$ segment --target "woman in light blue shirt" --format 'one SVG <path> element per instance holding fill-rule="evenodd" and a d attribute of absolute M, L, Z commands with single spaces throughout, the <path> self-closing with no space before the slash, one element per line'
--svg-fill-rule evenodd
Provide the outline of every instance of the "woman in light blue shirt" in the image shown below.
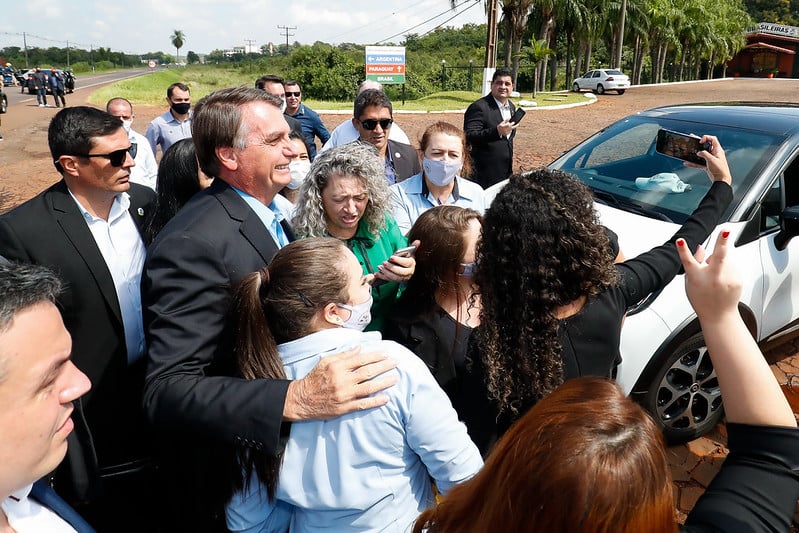
<path fill-rule="evenodd" d="M 420 139 L 423 171 L 391 187 L 394 218 L 403 234 L 407 234 L 413 224 L 422 213 L 435 206 L 449 204 L 473 209 L 481 215 L 485 212 L 484 190 L 479 185 L 460 176 L 469 174 L 466 139 L 461 129 L 447 122 L 439 121 L 428 127 Z"/>
<path fill-rule="evenodd" d="M 381 339 L 379 332 L 362 333 L 370 318 L 372 275 L 364 275 L 357 258 L 341 241 L 330 237 L 298 240 L 281 249 L 266 268 L 245 278 L 233 297 L 233 321 L 237 335 L 235 352 L 241 378 L 252 379 L 265 377 L 299 379 L 307 375 L 322 357 L 353 347 L 386 353 L 396 361 L 397 384 L 383 392 L 390 398 L 383 407 L 348 414 L 332 420 L 293 422 L 282 461 L 243 445 L 239 451 L 239 467 L 244 472 L 227 507 L 227 526 L 233 531 L 349 532 L 408 532 L 418 513 L 434 502 L 431 478 L 441 492 L 473 476 L 483 464 L 479 454 L 441 388 L 420 359 L 399 344 Z"/>

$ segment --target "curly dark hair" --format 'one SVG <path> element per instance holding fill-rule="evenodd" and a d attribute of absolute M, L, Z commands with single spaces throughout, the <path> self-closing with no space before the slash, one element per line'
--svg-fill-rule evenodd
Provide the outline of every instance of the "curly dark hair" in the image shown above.
<path fill-rule="evenodd" d="M 484 220 L 482 240 L 478 245 L 477 260 L 479 266 L 476 278 L 482 300 L 481 323 L 479 339 L 487 373 L 489 391 L 503 409 L 518 412 L 520 406 L 528 406 L 553 390 L 564 380 L 556 313 L 559 308 L 583 297 L 591 297 L 619 283 L 607 234 L 599 224 L 590 190 L 578 180 L 560 171 L 541 168 L 527 173 L 513 175 L 487 211 Z"/>

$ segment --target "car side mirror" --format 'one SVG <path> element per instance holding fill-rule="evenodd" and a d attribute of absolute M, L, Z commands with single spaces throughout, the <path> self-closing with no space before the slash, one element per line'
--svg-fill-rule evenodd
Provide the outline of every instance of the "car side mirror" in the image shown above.
<path fill-rule="evenodd" d="M 776 236 L 774 241 L 776 249 L 780 251 L 785 249 L 792 238 L 799 235 L 799 206 L 791 206 L 783 210 L 780 217 L 780 230 Z"/>

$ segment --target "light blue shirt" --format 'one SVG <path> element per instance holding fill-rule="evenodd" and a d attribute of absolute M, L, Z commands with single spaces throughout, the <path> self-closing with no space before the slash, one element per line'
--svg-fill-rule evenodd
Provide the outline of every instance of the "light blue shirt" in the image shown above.
<path fill-rule="evenodd" d="M 482 459 L 445 394 L 419 358 L 398 343 L 382 340 L 379 332 L 365 332 L 333 327 L 278 346 L 288 379 L 300 379 L 309 373 L 323 357 L 360 344 L 364 353 L 383 352 L 397 362 L 398 383 L 382 393 L 389 395 L 389 402 L 382 407 L 348 414 L 331 420 L 293 422 L 284 456 L 277 492 L 278 504 L 269 504 L 264 487 L 252 479 L 249 491 L 235 494 L 227 509 L 227 525 L 233 531 L 285 531 L 290 516 L 291 533 L 320 532 L 408 532 L 420 512 L 435 503 L 430 477 L 444 494 L 455 484 L 472 477 L 482 466 Z M 281 529 L 274 525 L 282 519 Z"/>
<path fill-rule="evenodd" d="M 232 187 L 247 204 L 256 214 L 268 230 L 275 243 L 281 248 L 289 243 L 288 238 L 280 224 L 283 219 L 290 219 L 293 215 L 294 205 L 282 195 L 276 195 L 271 203 L 267 206 L 251 195 L 234 187 Z"/>
<path fill-rule="evenodd" d="M 145 133 L 145 135 L 155 156 L 157 152 L 157 145 L 161 145 L 162 155 L 173 144 L 182 139 L 191 137 L 191 121 L 192 117 L 191 112 L 184 121 L 178 121 L 169 110 L 152 120 Z"/>
<path fill-rule="evenodd" d="M 424 212 L 431 208 L 441 204 L 427 188 L 424 183 L 423 174 L 419 173 L 397 184 L 391 186 L 393 210 L 394 217 L 402 233 L 406 235 L 419 216 Z M 478 184 L 460 177 L 456 177 L 453 190 L 445 204 L 474 209 L 482 215 L 485 211 L 484 190 Z"/>

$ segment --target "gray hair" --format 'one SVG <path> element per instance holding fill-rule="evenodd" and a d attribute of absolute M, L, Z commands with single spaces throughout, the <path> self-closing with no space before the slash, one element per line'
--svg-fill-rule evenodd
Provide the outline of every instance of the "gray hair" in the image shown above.
<path fill-rule="evenodd" d="M 14 316 L 18 313 L 37 304 L 45 302 L 55 303 L 56 299 L 61 292 L 62 286 L 60 279 L 50 270 L 39 265 L 5 262 L 0 260 L 0 333 L 4 333 L 12 327 Z M 0 345 L 0 383 L 5 378 L 5 359 Z"/>
<path fill-rule="evenodd" d="M 327 236 L 327 225 L 322 197 L 322 192 L 327 186 L 331 176 L 353 176 L 360 179 L 368 194 L 369 200 L 362 218 L 368 232 L 376 238 L 386 226 L 386 219 L 390 212 L 390 201 L 391 195 L 385 175 L 385 164 L 374 146 L 360 141 L 356 141 L 325 151 L 317 156 L 301 188 L 294 217 L 292 223 L 297 234 L 303 237 L 318 237 Z"/>

